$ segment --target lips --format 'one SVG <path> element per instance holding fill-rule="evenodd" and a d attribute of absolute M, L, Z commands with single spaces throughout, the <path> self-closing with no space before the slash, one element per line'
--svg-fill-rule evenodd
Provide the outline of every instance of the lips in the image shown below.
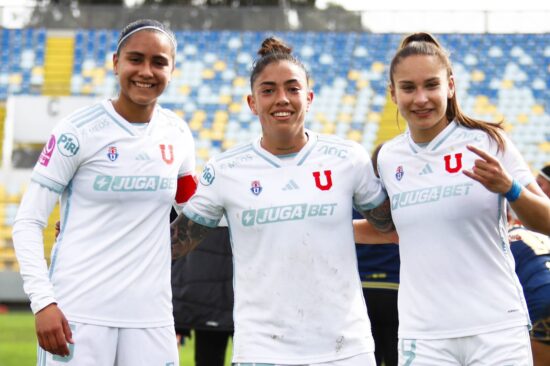
<path fill-rule="evenodd" d="M 133 84 L 138 87 L 141 88 L 152 88 L 154 85 L 150 83 L 141 82 L 137 81 L 133 81 Z"/>

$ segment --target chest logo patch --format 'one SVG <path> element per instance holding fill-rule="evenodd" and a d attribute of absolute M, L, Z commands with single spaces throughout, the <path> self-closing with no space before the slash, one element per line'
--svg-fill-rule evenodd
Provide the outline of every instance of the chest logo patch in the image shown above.
<path fill-rule="evenodd" d="M 161 154 L 163 161 L 169 165 L 173 163 L 174 160 L 173 145 L 167 145 L 161 144 L 159 145 L 161 152 Z"/>
<path fill-rule="evenodd" d="M 116 146 L 110 146 L 109 148 L 108 146 L 108 151 L 107 155 L 109 159 L 109 160 L 114 162 L 118 157 L 119 155 Z"/>
<path fill-rule="evenodd" d="M 398 181 L 399 181 L 403 178 L 404 174 L 404 172 L 403 165 L 402 167 L 401 165 L 397 167 L 396 170 L 395 176 Z"/>
<path fill-rule="evenodd" d="M 262 192 L 263 188 L 259 180 L 255 180 L 251 182 L 251 187 L 250 189 L 253 194 L 257 196 Z"/>
<path fill-rule="evenodd" d="M 313 176 L 315 180 L 316 187 L 323 191 L 330 190 L 333 184 L 332 181 L 331 174 L 331 170 L 326 170 L 323 172 L 325 177 L 325 183 L 321 182 L 321 173 L 319 172 L 313 172 Z"/>
<path fill-rule="evenodd" d="M 454 154 L 454 158 L 455 162 L 451 168 L 451 155 L 446 155 L 444 156 L 445 166 L 445 170 L 450 173 L 454 173 L 459 172 L 462 168 L 462 153 L 456 153 L 458 154 Z"/>

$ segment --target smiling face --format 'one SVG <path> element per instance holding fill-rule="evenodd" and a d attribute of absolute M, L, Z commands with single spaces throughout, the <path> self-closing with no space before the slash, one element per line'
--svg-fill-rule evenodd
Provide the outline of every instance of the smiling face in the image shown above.
<path fill-rule="evenodd" d="M 290 148 L 296 144 L 300 145 L 298 150 L 304 145 L 299 142 L 305 140 L 304 127 L 305 116 L 313 99 L 313 92 L 309 89 L 305 71 L 300 66 L 288 61 L 279 61 L 270 64 L 264 68 L 255 80 L 252 89 L 252 95 L 248 95 L 248 103 L 251 110 L 259 119 L 262 126 L 264 147 L 271 151 L 268 146 L 276 145 L 281 148 L 285 147 L 281 145 L 281 141 Z M 295 152 L 291 148 L 287 153 Z"/>
<path fill-rule="evenodd" d="M 446 114 L 448 100 L 454 95 L 454 81 L 452 76 L 448 76 L 446 68 L 436 56 L 424 55 L 413 55 L 403 58 L 397 65 L 392 76 L 391 94 L 392 100 L 397 104 L 400 114 L 406 119 L 413 140 L 418 143 L 429 142 L 448 125 Z"/>
<path fill-rule="evenodd" d="M 174 65 L 173 45 L 168 36 L 160 32 L 148 30 L 143 30 L 135 33 L 126 40 L 118 54 L 113 55 L 114 72 L 118 76 L 120 85 L 120 94 L 118 99 L 115 103 L 115 107 L 124 117 L 128 119 L 127 115 L 133 115 L 143 110 L 152 113 L 158 97 L 161 95 L 170 80 Z"/>

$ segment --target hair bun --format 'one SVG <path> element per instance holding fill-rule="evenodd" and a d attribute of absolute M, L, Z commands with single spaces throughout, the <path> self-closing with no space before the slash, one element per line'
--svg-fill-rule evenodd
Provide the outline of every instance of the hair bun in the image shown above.
<path fill-rule="evenodd" d="M 260 48 L 257 53 L 262 57 L 267 56 L 265 55 L 276 53 L 287 54 L 291 54 L 292 48 L 284 43 L 283 41 L 275 37 L 267 37 L 262 43 Z"/>

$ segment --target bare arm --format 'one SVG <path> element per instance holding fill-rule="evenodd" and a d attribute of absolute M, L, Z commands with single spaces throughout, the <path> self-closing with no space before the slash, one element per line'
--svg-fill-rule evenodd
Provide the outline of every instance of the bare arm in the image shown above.
<path fill-rule="evenodd" d="M 536 183 L 530 183 L 528 186 L 523 188 L 518 198 L 509 203 L 523 225 L 532 230 L 548 235 L 550 235 L 550 199 L 548 199 Z M 482 184 L 485 188 L 494 193 L 505 195 L 512 187 L 513 179 L 495 158 L 486 152 L 473 146 L 468 146 L 468 149 L 478 155 L 482 159 L 477 159 L 471 171 L 463 170 L 464 174 L 472 179 L 477 181 Z"/>
<path fill-rule="evenodd" d="M 184 214 L 180 214 L 171 224 L 171 233 L 172 255 L 172 259 L 176 259 L 187 254 L 198 246 L 198 245 L 212 228 L 199 224 L 187 218 Z"/>
<path fill-rule="evenodd" d="M 389 198 L 387 198 L 382 204 L 375 208 L 371 210 L 361 212 L 371 225 L 378 231 L 384 233 L 388 233 L 396 230 L 392 219 L 391 212 L 391 207 Z"/>
<path fill-rule="evenodd" d="M 357 219 L 353 221 L 354 236 L 356 244 L 381 244 L 398 243 L 399 238 L 395 230 L 387 233 L 383 233 L 375 229 L 367 220 L 363 219 Z"/>

